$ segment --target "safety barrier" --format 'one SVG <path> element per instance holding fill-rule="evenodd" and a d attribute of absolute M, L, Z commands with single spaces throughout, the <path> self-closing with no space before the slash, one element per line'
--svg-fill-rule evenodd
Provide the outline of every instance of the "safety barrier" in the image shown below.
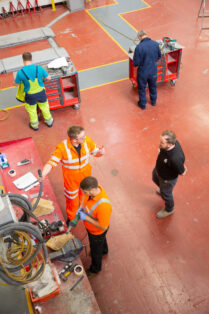
<path fill-rule="evenodd" d="M 26 0 L 25 8 L 23 5 L 20 0 L 17 3 L 17 7 L 14 6 L 11 0 L 9 3 L 9 11 L 6 11 L 5 7 L 1 7 L 1 11 L 0 16 L 1 19 L 6 19 L 4 18 L 10 17 L 14 18 L 18 15 L 29 14 L 41 12 L 42 8 L 38 3 L 38 0 L 34 0 L 34 5 L 31 4 L 30 0 Z"/>

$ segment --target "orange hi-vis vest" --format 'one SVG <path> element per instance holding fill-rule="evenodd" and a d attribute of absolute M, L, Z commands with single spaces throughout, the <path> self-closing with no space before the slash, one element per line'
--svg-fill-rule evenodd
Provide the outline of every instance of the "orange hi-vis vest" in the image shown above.
<path fill-rule="evenodd" d="M 84 202 L 84 210 L 94 219 L 98 221 L 100 226 L 104 228 L 108 228 L 109 226 L 112 209 L 112 206 L 110 200 L 105 191 L 100 185 L 99 187 L 101 191 L 101 192 L 93 198 L 85 197 Z M 104 233 L 105 231 L 100 229 L 92 224 L 86 221 L 83 221 L 86 228 L 91 234 L 98 235 Z"/>
<path fill-rule="evenodd" d="M 91 166 L 89 163 L 89 159 L 91 155 L 96 155 L 99 149 L 98 148 L 91 138 L 86 136 L 85 142 L 81 144 L 80 157 L 75 148 L 72 144 L 69 138 L 60 143 L 56 146 L 56 150 L 52 153 L 51 157 L 48 162 L 52 167 L 56 167 L 61 161 L 64 181 L 65 196 L 69 199 L 73 199 L 78 196 L 79 186 L 81 181 L 85 176 L 85 172 L 87 177 L 91 170 Z"/>

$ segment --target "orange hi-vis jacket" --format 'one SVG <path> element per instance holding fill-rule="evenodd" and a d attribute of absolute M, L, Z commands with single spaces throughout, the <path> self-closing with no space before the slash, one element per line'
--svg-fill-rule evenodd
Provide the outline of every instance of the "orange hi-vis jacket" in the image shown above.
<path fill-rule="evenodd" d="M 109 226 L 112 209 L 112 206 L 110 200 L 105 191 L 100 185 L 99 187 L 101 191 L 101 192 L 93 198 L 85 197 L 84 202 L 84 208 L 87 213 L 94 219 L 98 221 L 100 226 L 104 228 L 108 228 Z M 99 235 L 105 232 L 105 231 L 100 229 L 92 224 L 86 221 L 83 221 L 86 228 L 91 234 L 95 235 Z"/>
<path fill-rule="evenodd" d="M 69 219 L 73 219 L 79 207 L 79 190 L 80 182 L 86 177 L 91 175 L 91 166 L 89 163 L 89 159 L 91 155 L 96 155 L 99 149 L 98 148 L 91 138 L 86 136 L 85 142 L 81 144 L 80 157 L 78 153 L 72 144 L 69 138 L 63 141 L 56 146 L 56 150 L 52 153 L 51 157 L 48 162 L 53 168 L 57 166 L 60 162 L 62 165 L 62 169 L 64 181 L 64 194 L 66 198 L 66 206 L 67 214 Z"/>

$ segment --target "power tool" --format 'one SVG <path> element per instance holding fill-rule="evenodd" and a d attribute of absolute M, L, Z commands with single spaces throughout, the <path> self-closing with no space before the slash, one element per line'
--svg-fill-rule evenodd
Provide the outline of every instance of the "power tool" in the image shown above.
<path fill-rule="evenodd" d="M 66 233 L 70 232 L 73 227 L 76 227 L 77 224 L 80 219 L 80 215 L 78 214 L 77 214 L 74 219 L 69 222 L 69 225 L 67 230 Z"/>

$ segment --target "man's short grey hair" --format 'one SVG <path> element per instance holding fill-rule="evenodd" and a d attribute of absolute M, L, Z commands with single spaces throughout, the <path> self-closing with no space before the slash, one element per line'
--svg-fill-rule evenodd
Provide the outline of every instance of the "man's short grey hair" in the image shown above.
<path fill-rule="evenodd" d="M 145 31 L 143 30 L 139 30 L 138 33 L 138 37 L 144 37 L 142 36 L 147 35 Z"/>

